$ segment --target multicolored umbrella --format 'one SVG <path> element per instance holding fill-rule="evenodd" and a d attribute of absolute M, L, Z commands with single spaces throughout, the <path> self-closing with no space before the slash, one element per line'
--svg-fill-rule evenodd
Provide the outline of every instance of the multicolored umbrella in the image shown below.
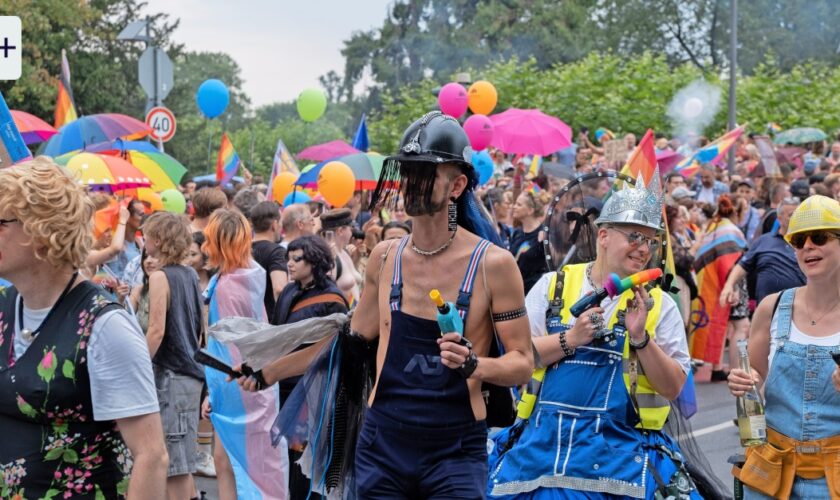
<path fill-rule="evenodd" d="M 826 133 L 821 130 L 816 128 L 804 127 L 800 128 L 789 129 L 779 133 L 773 139 L 775 144 L 803 144 L 817 142 L 824 140 L 828 137 Z"/>
<path fill-rule="evenodd" d="M 357 153 L 340 157 L 330 161 L 338 161 L 344 163 L 350 167 L 353 172 L 356 181 L 355 190 L 364 190 L 375 189 L 382 167 L 385 157 L 378 153 Z M 301 173 L 295 185 L 313 188 L 317 186 L 317 182 L 320 171 L 329 161 L 325 161 L 312 166 L 305 168 Z"/>
<path fill-rule="evenodd" d="M 314 145 L 306 148 L 297 154 L 297 159 L 306 159 L 319 162 L 361 152 L 359 150 L 340 140 L 336 140 L 325 143 Z"/>
<path fill-rule="evenodd" d="M 84 116 L 60 128 L 58 134 L 52 137 L 43 147 L 39 153 L 55 157 L 72 151 L 84 149 L 88 146 L 100 143 L 112 141 L 118 138 L 131 139 L 138 139 L 149 135 L 152 129 L 142 122 L 127 115 L 113 113 Z"/>
<path fill-rule="evenodd" d="M 571 145 L 572 132 L 570 127 L 559 119 L 544 113 L 538 109 L 525 109 L 511 108 L 501 113 L 489 117 L 495 128 L 491 145 L 509 154 L 526 154 L 548 156 Z"/>
<path fill-rule="evenodd" d="M 18 129 L 26 145 L 44 142 L 59 132 L 55 128 L 39 118 L 31 114 L 17 110 L 11 110 L 11 114 L 14 122 Z"/>
<path fill-rule="evenodd" d="M 127 141 L 118 138 L 117 140 L 94 145 L 86 149 L 86 152 L 96 153 L 104 155 L 120 157 L 136 167 L 151 181 L 151 191 L 159 192 L 169 189 L 175 189 L 188 170 L 181 163 L 171 156 L 161 152 L 149 142 L 143 141 Z M 58 157 L 71 156 L 80 152 L 74 152 Z"/>
<path fill-rule="evenodd" d="M 56 158 L 56 162 L 64 166 L 77 177 L 80 183 L 87 185 L 92 189 L 114 192 L 141 187 L 149 187 L 152 183 L 140 170 L 120 157 L 83 152 Z"/>

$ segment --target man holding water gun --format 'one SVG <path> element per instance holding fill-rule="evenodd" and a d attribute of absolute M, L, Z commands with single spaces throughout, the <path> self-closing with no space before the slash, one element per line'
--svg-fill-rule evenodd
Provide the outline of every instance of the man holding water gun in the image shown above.
<path fill-rule="evenodd" d="M 465 132 L 455 119 L 433 111 L 411 125 L 404 134 L 398 154 L 387 158 L 371 206 L 383 206 L 403 195 L 407 214 L 413 217 L 413 233 L 401 240 L 383 241 L 371 252 L 362 294 L 352 319 L 353 336 L 369 342 L 378 339 L 375 383 L 355 450 L 355 497 L 365 499 L 398 498 L 484 498 L 487 478 L 486 412 L 481 383 L 488 382 L 504 388 L 526 383 L 534 367 L 521 277 L 510 253 L 492 243 L 498 236 L 491 221 L 485 218 L 473 193 L 478 178 L 470 160 L 472 151 Z M 301 373 L 300 361 L 308 363 L 303 350 L 268 365 L 253 377 L 238 379 L 247 390 Z M 465 326 L 463 332 L 441 331 L 437 307 L 428 294 L 435 289 Z M 503 354 L 495 357 L 488 356 L 494 343 Z M 450 316 L 446 330 L 457 327 Z"/>
<path fill-rule="evenodd" d="M 562 498 L 699 498 L 675 441 L 661 431 L 670 410 L 669 402 L 679 395 L 691 366 L 683 326 L 675 302 L 658 288 L 646 289 L 643 283 L 661 275 L 658 269 L 644 270 L 659 246 L 662 197 L 657 169 L 648 188 L 641 182 L 612 193 L 595 222 L 596 261 L 565 266 L 558 272 L 547 273 L 531 290 L 526 300 L 534 344 L 546 368 L 537 370 L 519 408 L 517 424 L 496 436 L 490 459 L 489 495 L 493 497 Z"/>

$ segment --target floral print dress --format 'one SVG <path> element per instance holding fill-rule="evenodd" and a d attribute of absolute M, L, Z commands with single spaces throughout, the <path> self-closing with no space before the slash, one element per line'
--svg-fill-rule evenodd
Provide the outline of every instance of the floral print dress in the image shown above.
<path fill-rule="evenodd" d="M 16 360 L 14 351 L 17 293 L 13 288 L 0 289 L 0 434 L 3 442 L 0 446 L 0 499 L 108 499 L 122 497 L 127 489 L 131 460 L 127 449 L 115 427 L 115 422 L 94 422 L 87 365 L 87 345 L 96 317 L 104 311 L 118 306 L 110 303 L 98 288 L 88 282 L 83 282 L 75 287 L 56 307 L 26 352 Z"/>

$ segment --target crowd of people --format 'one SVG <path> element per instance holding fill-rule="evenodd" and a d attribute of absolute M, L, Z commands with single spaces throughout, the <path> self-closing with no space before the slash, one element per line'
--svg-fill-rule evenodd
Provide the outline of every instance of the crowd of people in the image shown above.
<path fill-rule="evenodd" d="M 576 494 L 645 498 L 699 498 L 704 495 L 702 471 L 665 427 L 691 373 L 700 381 L 726 381 L 736 397 L 756 386 L 764 388 L 769 445 L 751 448 L 739 474 L 748 498 L 826 498 L 840 494 L 830 450 L 837 450 L 840 372 L 832 360 L 840 344 L 840 142 L 811 144 L 769 175 L 752 137 L 743 135 L 735 146 L 736 168 L 703 163 L 692 176 L 678 170 L 619 189 L 601 146 L 582 133 L 576 145 L 548 159 L 561 167 L 531 172 L 531 160 L 493 150 L 494 175 L 480 186 L 460 123 L 433 112 L 408 127 L 398 152 L 386 161 L 380 185 L 374 192 L 359 192 L 342 208 L 318 200 L 283 207 L 266 197 L 270 187 L 257 175 L 234 187 L 183 181 L 187 213 L 156 211 L 132 195 L 89 192 L 46 156 L 0 171 L 0 277 L 8 282 L 0 301 L 0 397 L 0 429 L 17 437 L 0 448 L 2 498 L 200 498 L 192 474 L 216 477 L 219 498 L 317 498 L 334 492 L 312 472 L 317 450 L 272 437 L 285 403 L 333 338 L 299 345 L 295 351 L 238 380 L 194 360 L 200 348 L 243 373 L 247 362 L 235 346 L 217 341 L 208 331 L 222 320 L 238 316 L 277 326 L 352 312 L 350 328 L 339 333 L 371 347 L 375 366 L 363 424 L 356 444 L 352 498 L 574 498 Z M 636 286 L 574 314 L 572 306 L 598 289 L 613 272 L 623 278 L 659 263 L 670 250 L 675 265 L 667 286 Z M 562 218 L 560 236 L 550 234 L 548 217 L 566 191 L 590 173 L 577 213 Z M 455 306 L 464 324 L 461 332 L 442 332 L 428 294 L 433 288 Z M 658 137 L 657 152 L 688 154 L 705 144 Z M 487 409 L 489 387 L 503 388 L 509 412 L 501 417 Z M 548 269 L 558 238 L 578 252 Z M 748 339 L 752 373 L 739 369 L 737 340 Z M 536 400 L 514 423 L 513 401 L 529 392 Z M 624 136 L 628 152 L 637 146 L 635 135 Z M 488 442 L 487 426 L 503 427 Z"/>

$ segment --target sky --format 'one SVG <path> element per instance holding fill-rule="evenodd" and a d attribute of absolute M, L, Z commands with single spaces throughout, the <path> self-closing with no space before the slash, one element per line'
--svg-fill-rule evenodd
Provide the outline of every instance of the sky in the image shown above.
<path fill-rule="evenodd" d="M 244 82 L 243 88 L 255 107 L 275 102 L 294 100 L 303 89 L 320 86 L 317 78 L 331 70 L 343 75 L 344 60 L 340 52 L 344 41 L 356 31 L 362 31 L 381 26 L 391 0 L 238 0 L 147 0 L 149 13 L 162 12 L 182 21 L 173 36 L 174 41 L 184 44 L 188 51 L 226 52 L 239 64 Z"/>

